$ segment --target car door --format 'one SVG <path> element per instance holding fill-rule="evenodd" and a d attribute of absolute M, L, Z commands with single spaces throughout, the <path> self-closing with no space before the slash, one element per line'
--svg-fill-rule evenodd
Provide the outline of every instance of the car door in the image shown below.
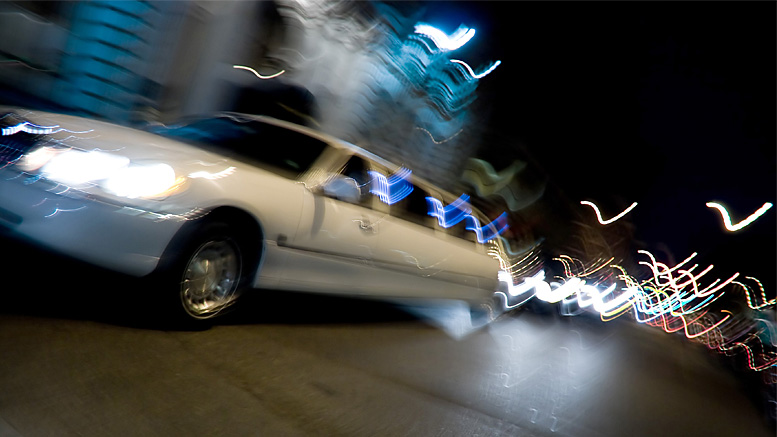
<path fill-rule="evenodd" d="M 402 295 L 426 297 L 434 294 L 432 282 L 443 272 L 442 265 L 447 253 L 437 234 L 433 218 L 429 216 L 426 197 L 436 195 L 427 188 L 412 185 L 412 191 L 395 186 L 392 198 L 382 206 L 389 213 L 380 224 L 380 242 L 374 256 L 374 262 L 387 272 L 386 279 L 379 287 L 387 288 L 386 292 L 397 295 Z M 388 178 L 392 176 L 385 168 L 379 171 Z"/>
<path fill-rule="evenodd" d="M 284 245 L 294 252 L 287 264 L 283 282 L 286 286 L 311 291 L 364 292 L 367 283 L 374 278 L 373 258 L 382 226 L 380 213 L 371 209 L 375 198 L 370 193 L 370 162 L 357 155 L 344 152 L 334 162 L 324 183 L 305 191 L 300 222 L 292 240 Z"/>
<path fill-rule="evenodd" d="M 400 199 L 396 195 L 388 208 L 390 214 L 381 224 L 380 244 L 374 255 L 375 262 L 388 272 L 394 272 L 393 277 L 381 286 L 394 288 L 385 292 L 398 296 L 433 299 L 448 299 L 479 300 L 494 290 L 495 284 L 489 277 L 497 278 L 498 262 L 487 255 L 485 248 L 477 242 L 473 233 L 465 229 L 464 220 L 451 230 L 440 225 L 437 219 L 430 214 L 430 199 L 452 202 L 435 188 L 415 183 L 412 191 Z"/>
<path fill-rule="evenodd" d="M 496 287 L 496 281 L 499 269 L 499 262 L 495 257 L 489 254 L 490 243 L 482 243 L 478 242 L 475 231 L 467 228 L 467 219 L 444 225 L 438 221 L 437 226 L 444 231 L 441 238 L 444 242 L 447 251 L 451 256 L 446 257 L 440 266 L 446 273 L 446 279 L 464 286 L 493 291 Z M 470 209 L 469 214 L 475 216 L 481 224 L 486 220 L 478 210 Z M 449 205 L 455 203 L 462 198 L 455 199 L 449 198 L 441 198 L 442 204 Z"/>

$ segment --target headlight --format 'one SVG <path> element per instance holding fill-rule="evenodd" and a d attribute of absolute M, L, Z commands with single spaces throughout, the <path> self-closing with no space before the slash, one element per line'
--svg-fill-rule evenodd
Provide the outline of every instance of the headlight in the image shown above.
<path fill-rule="evenodd" d="M 71 186 L 77 186 L 107 178 L 113 174 L 129 165 L 129 158 L 96 151 L 85 152 L 71 149 L 60 153 L 54 154 L 42 168 L 41 173 L 45 178 Z"/>
<path fill-rule="evenodd" d="M 110 194 L 130 198 L 150 198 L 168 195 L 181 188 L 185 180 L 182 176 L 177 178 L 172 167 L 162 163 L 134 163 L 124 156 L 98 151 L 85 151 L 44 146 L 24 155 L 16 164 L 23 170 L 32 172 L 39 169 L 41 176 L 52 181 L 75 187 L 80 187 L 89 184 L 98 186 Z"/>
<path fill-rule="evenodd" d="M 119 196 L 131 198 L 146 197 L 154 197 L 167 194 L 172 191 L 183 182 L 182 177 L 180 180 L 176 179 L 174 170 L 167 164 L 152 164 L 148 165 L 130 165 L 121 169 L 114 175 L 108 178 L 101 184 L 102 188 L 111 193 Z"/>
<path fill-rule="evenodd" d="M 16 165 L 21 169 L 28 172 L 38 170 L 51 160 L 54 156 L 68 149 L 64 149 L 56 147 L 43 146 L 23 155 L 16 161 Z"/>

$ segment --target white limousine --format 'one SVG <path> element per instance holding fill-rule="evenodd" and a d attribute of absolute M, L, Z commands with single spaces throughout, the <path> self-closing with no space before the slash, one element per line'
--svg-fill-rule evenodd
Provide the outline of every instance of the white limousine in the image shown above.
<path fill-rule="evenodd" d="M 148 278 L 184 319 L 209 320 L 234 303 L 245 289 L 276 289 L 336 294 L 391 300 L 420 299 L 456 299 L 475 305 L 492 304 L 495 290 L 505 287 L 498 280 L 500 264 L 491 251 L 500 251 L 497 235 L 505 220 L 492 222 L 470 206 L 465 197 L 456 197 L 354 145 L 292 123 L 261 116 L 232 113 L 222 113 L 169 126 L 159 125 L 143 131 L 80 117 L 16 108 L 2 108 L 0 123 L 0 228 L 66 255 L 125 274 Z"/>

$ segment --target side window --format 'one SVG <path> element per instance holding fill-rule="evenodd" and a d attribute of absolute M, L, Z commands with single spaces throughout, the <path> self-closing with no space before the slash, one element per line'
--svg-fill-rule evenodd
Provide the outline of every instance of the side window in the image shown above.
<path fill-rule="evenodd" d="M 317 139 L 295 131 L 263 123 L 256 123 L 255 130 L 250 131 L 250 134 L 241 138 L 243 144 L 237 146 L 240 153 L 244 154 L 257 161 L 282 171 L 276 173 L 294 179 L 308 170 L 315 160 L 321 155 L 327 144 Z"/>
<path fill-rule="evenodd" d="M 462 220 L 462 221 L 448 228 L 449 235 L 469 241 L 474 241 L 475 237 L 473 232 L 466 229 L 466 220 Z"/>
<path fill-rule="evenodd" d="M 467 221 L 468 220 L 464 219 L 454 225 L 447 228 L 448 234 L 457 238 L 472 242 L 476 242 L 476 236 L 474 232 L 466 229 Z"/>
<path fill-rule="evenodd" d="M 354 180 L 360 191 L 360 200 L 356 203 L 362 206 L 369 207 L 372 205 L 372 197 L 370 193 L 371 178 L 368 172 L 369 170 L 369 164 L 361 157 L 354 155 L 348 160 L 339 173 L 346 177 Z"/>
<path fill-rule="evenodd" d="M 326 143 L 315 138 L 292 130 L 255 120 L 240 119 L 235 117 L 219 117 L 198 120 L 181 126 L 165 127 L 155 127 L 150 130 L 154 133 L 191 143 L 257 166 L 289 179 L 296 179 L 310 168 L 313 163 L 327 147 Z"/>
<path fill-rule="evenodd" d="M 438 229 L 453 237 L 472 242 L 475 242 L 477 238 L 473 232 L 466 229 L 468 223 L 467 214 L 478 214 L 471 209 L 471 205 L 467 202 L 462 204 L 462 198 L 453 198 L 446 196 L 433 196 L 434 199 L 430 202 L 430 212 L 433 213 L 434 221 Z M 441 206 L 443 211 L 438 210 Z M 436 215 L 441 214 L 442 218 Z M 437 203 L 436 207 L 433 205 Z"/>
<path fill-rule="evenodd" d="M 431 228 L 433 227 L 432 217 L 428 215 L 428 208 L 426 198 L 428 195 L 427 191 L 415 185 L 412 192 L 406 197 L 390 206 L 390 211 L 391 215 L 401 218 L 405 220 Z"/>

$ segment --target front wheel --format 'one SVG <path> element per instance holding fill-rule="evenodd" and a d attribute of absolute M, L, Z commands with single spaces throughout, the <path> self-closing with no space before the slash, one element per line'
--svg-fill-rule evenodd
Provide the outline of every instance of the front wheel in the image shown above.
<path fill-rule="evenodd" d="M 179 289 L 179 295 L 183 309 L 191 317 L 197 319 L 206 319 L 214 317 L 233 304 L 239 296 L 241 283 L 242 259 L 240 248 L 233 239 L 226 235 L 220 235 L 216 234 L 206 239 L 195 249 L 184 266 Z"/>
<path fill-rule="evenodd" d="M 245 288 L 249 287 L 250 274 L 253 270 L 245 246 L 240 243 L 236 235 L 225 222 L 207 222 L 185 234 L 184 240 L 168 249 L 169 255 L 165 267 L 161 269 L 157 284 L 173 306 L 173 311 L 189 322 L 208 320 L 223 314 L 236 302 Z"/>

